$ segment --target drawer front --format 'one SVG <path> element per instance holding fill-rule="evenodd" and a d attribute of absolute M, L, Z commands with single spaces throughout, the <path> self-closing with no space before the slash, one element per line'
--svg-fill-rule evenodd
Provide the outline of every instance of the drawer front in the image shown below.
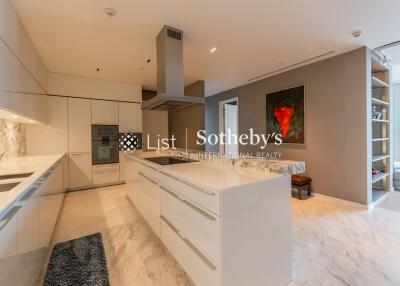
<path fill-rule="evenodd" d="M 107 184 L 112 183 L 119 182 L 119 164 L 114 164 L 110 165 L 103 165 L 93 166 L 93 184 L 97 185 L 102 184 Z"/>
<path fill-rule="evenodd" d="M 142 179 L 133 183 L 127 183 L 128 191 L 128 197 L 149 225 L 153 230 L 157 236 L 160 236 L 160 188 L 154 183 L 143 177 Z"/>
<path fill-rule="evenodd" d="M 162 186 L 174 191 L 179 194 L 188 198 L 204 208 L 217 215 L 220 215 L 220 206 L 219 193 L 202 188 L 191 183 L 166 173 L 141 164 L 140 168 L 143 173 L 149 176 L 159 183 Z"/>
<path fill-rule="evenodd" d="M 220 218 L 183 197 L 165 188 L 161 187 L 161 214 L 175 225 L 176 227 L 184 232 L 187 238 L 216 264 L 220 264 Z"/>
<path fill-rule="evenodd" d="M 193 245 L 177 228 L 166 219 L 162 217 L 161 222 L 161 239 L 169 250 L 174 256 L 196 285 L 203 286 L 203 285 L 212 286 L 216 286 L 221 285 L 221 274 L 220 267 L 211 262 L 195 247 Z"/>

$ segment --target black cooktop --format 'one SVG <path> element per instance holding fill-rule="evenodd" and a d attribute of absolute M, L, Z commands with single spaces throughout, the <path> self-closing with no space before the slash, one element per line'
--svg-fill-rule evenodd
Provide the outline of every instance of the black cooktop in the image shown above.
<path fill-rule="evenodd" d="M 175 157 L 163 156 L 165 157 L 154 157 L 144 158 L 147 160 L 156 163 L 160 165 L 168 165 L 186 163 L 197 162 L 199 161 L 194 160 Z"/>

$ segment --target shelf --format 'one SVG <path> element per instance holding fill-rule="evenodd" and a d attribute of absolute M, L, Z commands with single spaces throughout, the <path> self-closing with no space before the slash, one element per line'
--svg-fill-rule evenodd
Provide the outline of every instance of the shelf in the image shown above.
<path fill-rule="evenodd" d="M 389 155 L 373 155 L 372 158 L 372 162 L 375 162 L 389 158 Z"/>
<path fill-rule="evenodd" d="M 380 173 L 376 175 L 373 175 L 372 178 L 372 183 L 374 183 L 378 182 L 382 180 L 388 176 L 389 176 L 389 173 L 385 172 L 384 173 Z"/>
<path fill-rule="evenodd" d="M 388 84 L 381 80 L 373 76 L 372 77 L 372 87 L 375 88 L 385 88 L 389 86 Z"/>
<path fill-rule="evenodd" d="M 383 105 L 388 106 L 389 104 L 390 103 L 374 98 L 372 98 L 372 105 Z"/>
<path fill-rule="evenodd" d="M 389 120 L 379 119 L 372 119 L 372 122 L 381 123 L 389 123 Z"/>
<path fill-rule="evenodd" d="M 381 202 L 382 198 L 383 200 L 384 198 L 388 193 L 389 195 L 389 191 L 385 190 L 377 190 L 373 189 L 372 194 L 372 201 L 376 203 L 377 203 Z"/>
<path fill-rule="evenodd" d="M 391 138 L 373 138 L 372 141 L 375 142 L 387 141 Z"/>

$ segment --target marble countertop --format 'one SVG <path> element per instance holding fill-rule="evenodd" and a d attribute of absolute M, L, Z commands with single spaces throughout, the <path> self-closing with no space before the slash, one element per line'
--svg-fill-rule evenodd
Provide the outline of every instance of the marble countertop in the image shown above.
<path fill-rule="evenodd" d="M 23 196 L 47 170 L 48 170 L 64 156 L 64 154 L 58 154 L 54 155 L 32 156 L 27 156 L 7 159 L 0 161 L 0 175 L 4 175 L 26 173 L 33 173 L 31 176 L 23 178 L 0 180 L 0 184 L 19 182 L 19 184 L 9 191 L 4 192 L 0 192 L 0 218 L 2 217 L 4 212 Z"/>
<path fill-rule="evenodd" d="M 124 152 L 124 155 L 128 158 L 134 159 L 151 166 L 157 169 L 162 170 L 182 179 L 193 183 L 204 188 L 215 191 L 222 191 L 231 188 L 252 183 L 263 180 L 285 175 L 297 174 L 304 172 L 304 162 L 288 161 L 246 158 L 233 160 L 229 159 L 200 159 L 199 162 L 194 162 L 181 164 L 165 165 L 160 165 L 144 159 L 144 158 L 162 156 L 169 156 L 174 155 L 170 152 L 162 152 L 158 151 L 150 152 L 135 151 L 133 152 Z"/>

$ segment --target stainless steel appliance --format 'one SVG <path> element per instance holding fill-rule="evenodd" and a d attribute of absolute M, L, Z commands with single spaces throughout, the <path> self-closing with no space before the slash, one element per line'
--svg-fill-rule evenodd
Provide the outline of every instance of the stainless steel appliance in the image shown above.
<path fill-rule="evenodd" d="M 184 88 L 183 52 L 183 31 L 169 26 L 164 26 L 158 35 L 156 40 L 157 60 L 157 95 L 142 104 L 142 109 L 149 110 L 154 110 L 173 111 L 192 106 L 194 104 L 204 104 L 206 98 L 202 97 L 185 95 Z"/>
<path fill-rule="evenodd" d="M 92 125 L 92 165 L 119 163 L 119 155 L 118 140 L 119 134 L 118 129 L 118 125 Z"/>
<path fill-rule="evenodd" d="M 156 163 L 160 165 L 168 165 L 184 163 L 199 162 L 195 160 L 194 160 L 177 157 L 169 156 L 165 156 L 163 157 L 154 157 L 144 158 L 147 160 Z"/>

